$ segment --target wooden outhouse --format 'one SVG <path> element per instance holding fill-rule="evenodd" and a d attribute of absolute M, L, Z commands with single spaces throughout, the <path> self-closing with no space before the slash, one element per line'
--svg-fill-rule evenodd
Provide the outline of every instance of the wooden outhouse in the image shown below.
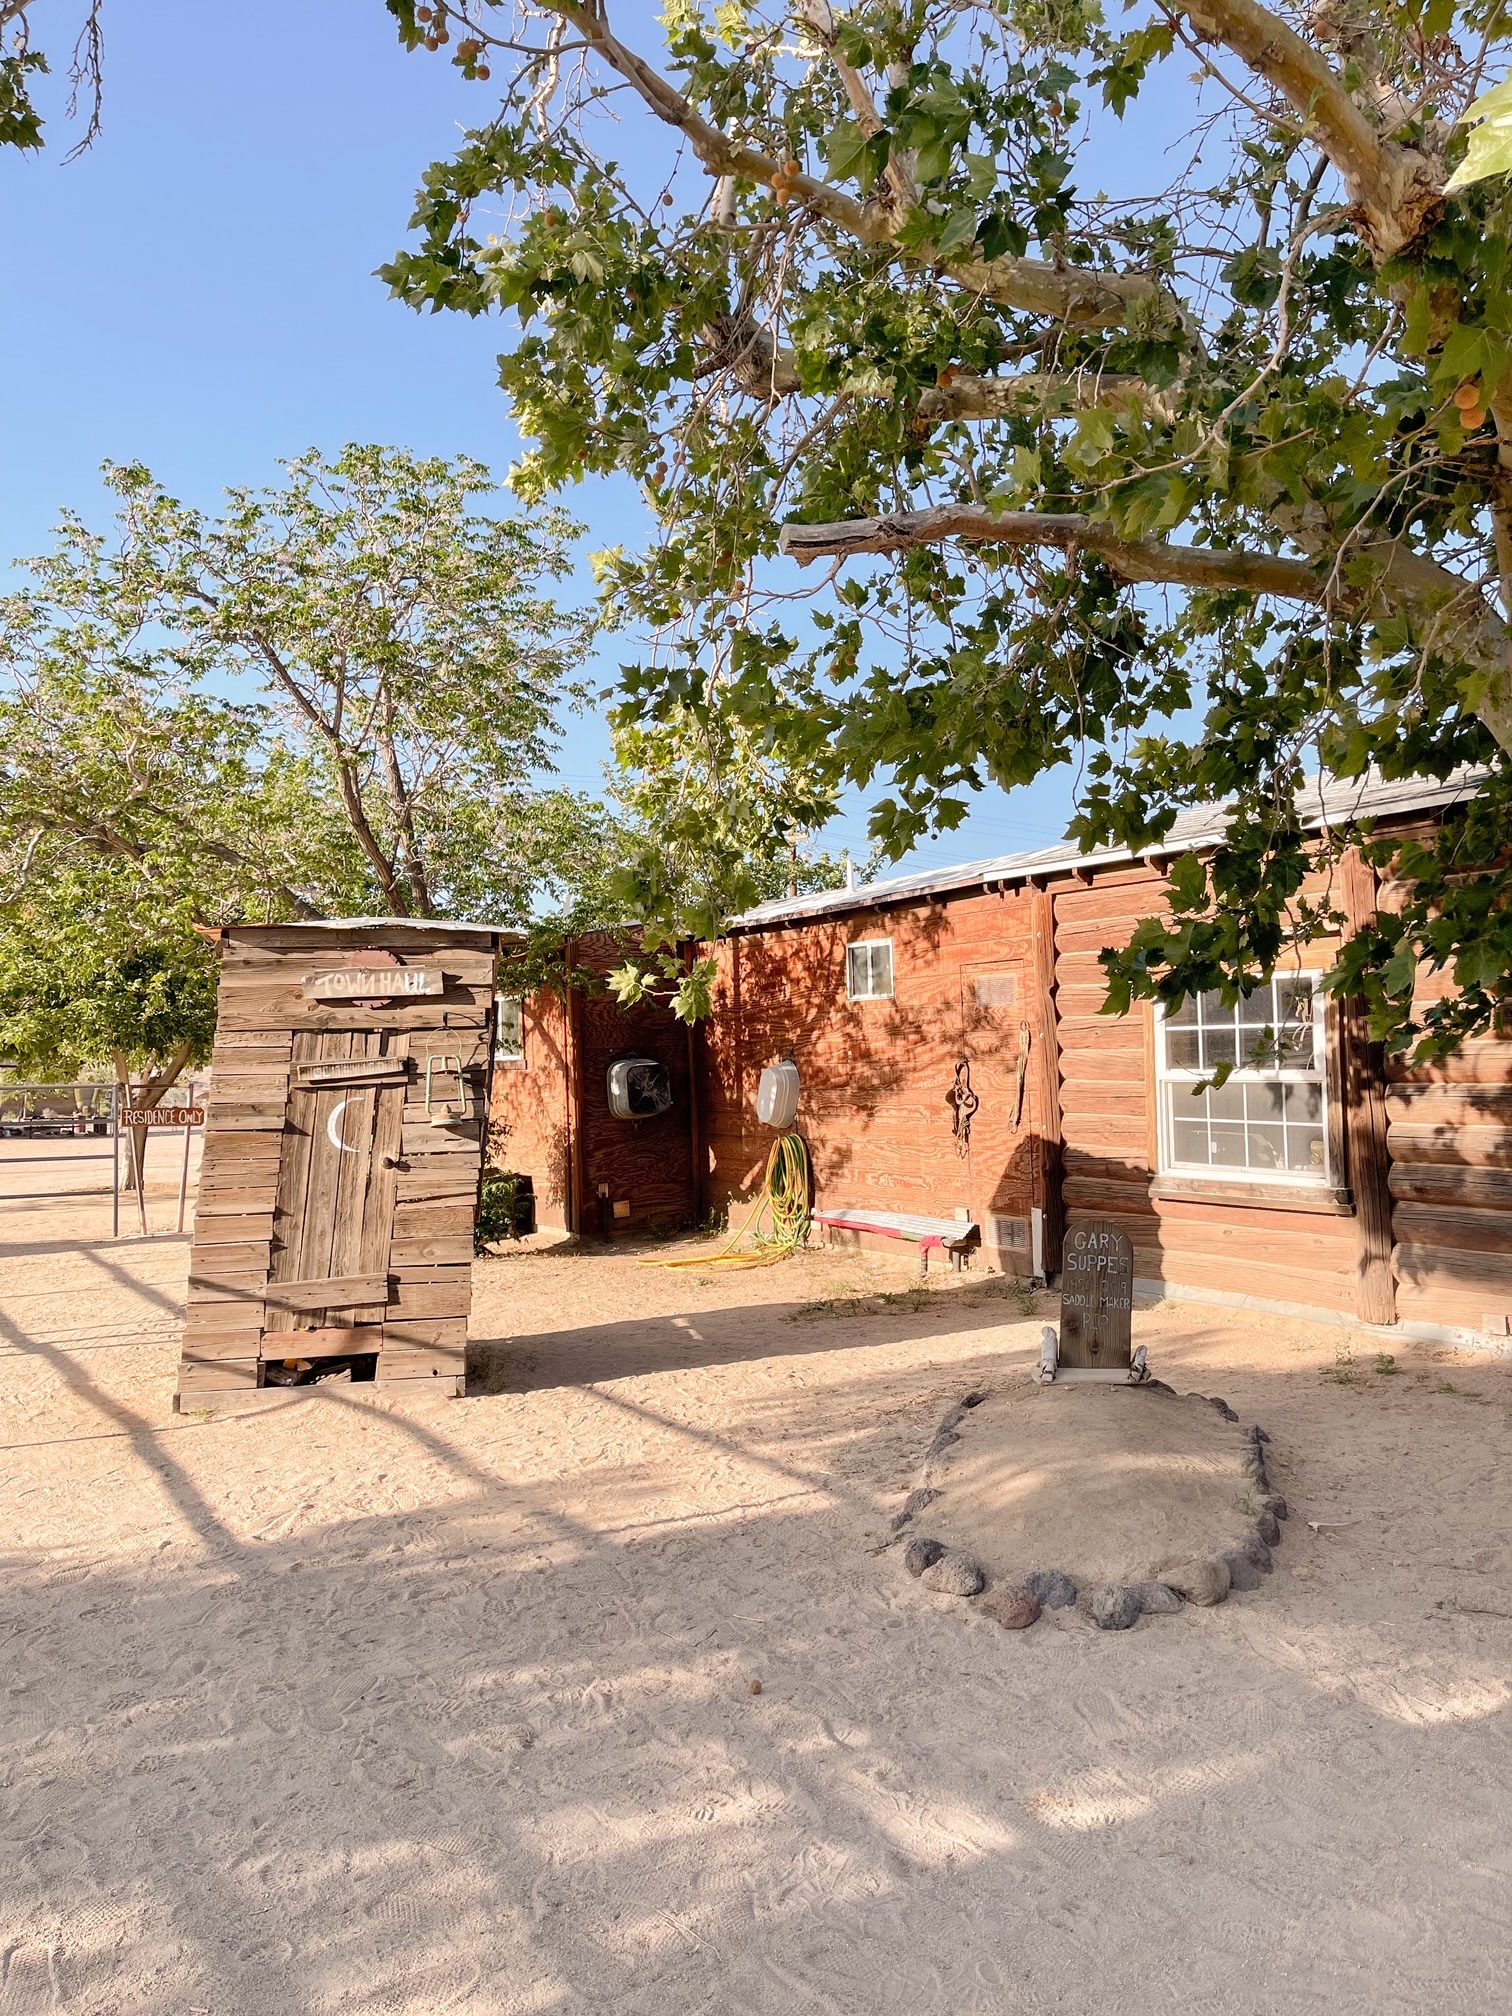
<path fill-rule="evenodd" d="M 244 1402 L 252 1391 L 313 1385 L 339 1368 L 358 1390 L 459 1392 L 464 1371 L 472 1250 L 492 1056 L 499 933 L 487 927 L 411 920 L 344 920 L 313 925 L 238 926 L 221 929 L 219 1004 L 191 1258 L 187 1316 L 176 1404 L 181 1411 Z"/>

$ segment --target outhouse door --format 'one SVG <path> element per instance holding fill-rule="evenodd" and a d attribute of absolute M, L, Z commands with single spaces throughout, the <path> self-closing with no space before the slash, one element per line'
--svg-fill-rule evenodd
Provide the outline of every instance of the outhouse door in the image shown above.
<path fill-rule="evenodd" d="M 381 1349 L 381 1334 L 370 1330 L 384 1321 L 410 1061 L 407 1032 L 297 1031 L 293 1037 L 289 1097 L 282 1141 L 266 1304 L 269 1332 L 366 1329 L 349 1347 L 355 1353 Z M 327 1355 L 345 1340 L 327 1337 Z"/>
<path fill-rule="evenodd" d="M 963 967 L 961 980 L 962 1058 L 969 1070 L 970 1088 L 976 1099 L 967 1142 L 969 1203 L 972 1217 L 980 1225 L 986 1260 L 1006 1272 L 1029 1275 L 1034 1269 L 1034 1212 L 1039 1200 L 1036 1160 L 1039 1143 L 1033 1120 L 1029 1060 L 1032 1037 L 1025 996 L 1025 973 L 1022 961 L 1002 961 Z"/>

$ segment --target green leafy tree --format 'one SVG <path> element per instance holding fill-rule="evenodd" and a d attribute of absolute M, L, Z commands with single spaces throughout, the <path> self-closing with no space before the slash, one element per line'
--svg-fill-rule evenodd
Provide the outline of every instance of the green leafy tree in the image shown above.
<path fill-rule="evenodd" d="M 514 831 L 534 818 L 562 710 L 584 697 L 575 673 L 593 625 L 540 594 L 539 580 L 566 572 L 575 525 L 559 511 L 502 519 L 468 508 L 493 489 L 484 466 L 359 445 L 328 461 L 313 452 L 292 464 L 280 489 L 230 491 L 226 513 L 213 519 L 172 499 L 141 466 L 105 468 L 120 507 L 114 539 L 103 539 L 70 514 L 57 552 L 31 564 L 37 585 L 11 604 L 7 659 L 30 704 L 31 740 L 10 762 L 20 798 L 12 817 L 95 834 L 100 846 L 133 845 L 142 829 L 201 858 L 207 893 L 218 861 L 233 869 L 237 915 L 272 901 L 298 915 L 373 908 L 398 916 L 482 914 L 505 921 L 528 912 L 532 892 L 509 874 Z M 50 752 L 58 712 L 68 717 L 58 756 Z M 103 833 L 96 803 L 122 811 Z"/>
<path fill-rule="evenodd" d="M 125 1106 L 157 1106 L 187 1069 L 209 1058 L 216 1019 L 217 963 L 211 944 L 197 932 L 185 905 L 166 911 L 159 892 L 145 890 L 133 866 L 117 861 L 64 869 L 32 896 L 11 897 L 0 920 L 0 1049 L 27 1078 L 76 1078 L 110 1066 Z M 139 1182 L 146 1130 L 136 1129 L 128 1181 Z"/>
<path fill-rule="evenodd" d="M 1507 16 L 1499 0 L 1329 0 L 1284 14 L 1253 0 L 1154 1 L 1131 22 L 1109 23 L 1094 0 L 877 0 L 670 6 L 661 48 L 626 41 L 604 5 L 548 0 L 516 20 L 491 0 L 387 0 L 403 38 L 496 83 L 492 115 L 424 179 L 412 243 L 384 271 L 395 293 L 419 309 L 503 313 L 513 324 L 500 378 L 532 446 L 511 481 L 531 504 L 591 475 L 628 471 L 642 486 L 658 527 L 648 550 L 603 557 L 613 611 L 658 639 L 654 656 L 627 675 L 625 707 L 647 722 L 717 703 L 734 727 L 834 779 L 882 789 L 873 833 L 891 854 L 962 817 L 972 791 L 1081 763 L 1080 839 L 1148 847 L 1186 804 L 1232 799 L 1234 824 L 1208 875 L 1182 870 L 1177 914 L 1110 961 L 1113 999 L 1252 987 L 1293 939 L 1335 927 L 1329 907 L 1297 905 L 1306 849 L 1294 789 L 1319 762 L 1346 778 L 1479 772 L 1469 808 L 1410 854 L 1406 905 L 1355 941 L 1339 982 L 1369 995 L 1379 1035 L 1442 1049 L 1487 1026 L 1512 989 L 1512 660 L 1512 211 Z M 1117 118 L 1164 186 L 1103 195 L 1098 131 Z M 1412 981 L 1420 959 L 1451 968 L 1461 992 L 1415 1021 Z M 1191 145 L 1169 147 L 1171 104 L 1187 107 Z M 1203 725 L 1188 738 L 1168 727 L 1195 707 Z"/>
<path fill-rule="evenodd" d="M 706 957 L 687 961 L 681 949 L 689 941 L 712 941 L 722 934 L 731 916 L 772 897 L 841 885 L 843 866 L 813 846 L 814 836 L 837 812 L 836 788 L 826 766 L 815 762 L 791 763 L 726 709 L 706 705 L 660 708 L 657 720 L 644 723 L 633 705 L 623 707 L 615 741 L 621 779 L 615 794 L 629 815 L 620 840 L 621 859 L 607 892 L 622 916 L 638 919 L 637 950 L 610 979 L 619 998 L 628 1005 L 651 993 L 667 996 L 677 1016 L 690 1022 L 710 1013 L 716 962 Z"/>

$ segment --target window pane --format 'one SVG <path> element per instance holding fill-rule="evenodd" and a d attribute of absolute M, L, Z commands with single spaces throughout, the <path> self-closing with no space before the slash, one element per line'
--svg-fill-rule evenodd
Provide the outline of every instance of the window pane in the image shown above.
<path fill-rule="evenodd" d="M 1221 991 L 1211 989 L 1200 996 L 1200 1019 L 1205 1026 L 1216 1024 L 1233 1023 L 1233 1011 L 1224 1006 Z"/>
<path fill-rule="evenodd" d="M 893 993 L 892 946 L 889 941 L 871 947 L 872 993 L 878 997 L 890 997 Z"/>
<path fill-rule="evenodd" d="M 869 969 L 865 947 L 854 945 L 847 949 L 847 987 L 851 998 L 859 998 L 866 990 Z"/>
<path fill-rule="evenodd" d="M 1202 1036 L 1202 1060 L 1204 1068 L 1211 1069 L 1218 1064 L 1225 1062 L 1232 1064 L 1237 1062 L 1236 1035 L 1231 1020 L 1227 1027 L 1213 1028 L 1204 1028 Z"/>
<path fill-rule="evenodd" d="M 1282 1119 L 1285 1108 L 1285 1095 L 1287 1087 L 1275 1082 L 1263 1084 L 1251 1084 L 1248 1088 L 1247 1112 L 1251 1120 L 1269 1121 Z"/>
<path fill-rule="evenodd" d="M 1246 1111 L 1244 1086 L 1231 1081 L 1222 1086 L 1213 1088 L 1207 1095 L 1208 1112 L 1214 1120 L 1244 1120 Z"/>
<path fill-rule="evenodd" d="M 1173 1011 L 1167 1011 L 1165 1019 L 1169 1027 L 1182 1027 L 1195 1026 L 1197 1021 L 1197 1002 L 1192 996 L 1183 997 L 1180 1007 Z"/>
<path fill-rule="evenodd" d="M 1212 1149 L 1212 1161 L 1217 1166 L 1242 1168 L 1246 1166 L 1245 1130 L 1242 1123 L 1216 1122 L 1211 1126 Z"/>
<path fill-rule="evenodd" d="M 1166 1053 L 1168 1066 L 1173 1069 L 1199 1069 L 1199 1037 L 1197 1029 L 1193 1027 L 1169 1028 L 1166 1037 Z"/>
<path fill-rule="evenodd" d="M 1325 1171 L 1324 1139 L 1321 1132 L 1308 1132 L 1290 1127 L 1287 1131 L 1288 1149 L 1288 1165 L 1291 1169 L 1321 1176 Z"/>
<path fill-rule="evenodd" d="M 1300 1084 L 1293 1083 L 1286 1086 L 1286 1118 L 1292 1122 L 1316 1122 L 1322 1119 L 1322 1091 L 1318 1083 Z"/>
<path fill-rule="evenodd" d="M 1208 1160 L 1207 1127 L 1204 1121 L 1176 1118 L 1172 1127 L 1174 1160 L 1206 1166 Z"/>
<path fill-rule="evenodd" d="M 519 998 L 499 994 L 496 998 L 496 1029 L 495 1050 L 496 1058 L 502 1061 L 520 1061 L 523 1057 L 523 1001 Z"/>
<path fill-rule="evenodd" d="M 1256 1168 L 1284 1168 L 1286 1164 L 1285 1130 L 1280 1123 L 1251 1123 L 1248 1129 L 1249 1166 Z"/>

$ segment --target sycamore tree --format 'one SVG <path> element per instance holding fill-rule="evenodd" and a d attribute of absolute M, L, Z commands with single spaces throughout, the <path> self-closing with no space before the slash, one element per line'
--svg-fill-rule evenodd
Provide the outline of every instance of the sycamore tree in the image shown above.
<path fill-rule="evenodd" d="M 1186 804 L 1231 798 L 1234 824 L 1211 866 L 1177 863 L 1174 915 L 1110 957 L 1110 1000 L 1252 986 L 1296 936 L 1333 928 L 1330 906 L 1297 902 L 1305 855 L 1293 794 L 1308 771 L 1478 776 L 1466 809 L 1403 859 L 1405 906 L 1353 941 L 1337 982 L 1369 997 L 1378 1035 L 1440 1049 L 1488 1026 L 1512 989 L 1512 662 L 1512 344 L 1509 27 L 1502 0 L 1321 0 L 1310 8 L 1156 0 L 1109 20 L 1095 0 L 817 0 L 771 5 L 674 0 L 658 25 L 600 1 L 387 0 L 407 44 L 439 52 L 480 82 L 480 125 L 424 178 L 411 241 L 384 275 L 413 307 L 505 317 L 501 380 L 531 445 L 511 482 L 533 507 L 583 478 L 625 470 L 641 484 L 656 526 L 646 551 L 603 556 L 608 604 L 655 643 L 626 679 L 624 707 L 649 728 L 703 709 L 836 781 L 881 789 L 873 833 L 890 853 L 959 820 L 972 791 L 1080 764 L 1079 838 L 1148 847 Z M 1420 958 L 1452 969 L 1460 992 L 1415 1022 L 1411 994 Z"/>

